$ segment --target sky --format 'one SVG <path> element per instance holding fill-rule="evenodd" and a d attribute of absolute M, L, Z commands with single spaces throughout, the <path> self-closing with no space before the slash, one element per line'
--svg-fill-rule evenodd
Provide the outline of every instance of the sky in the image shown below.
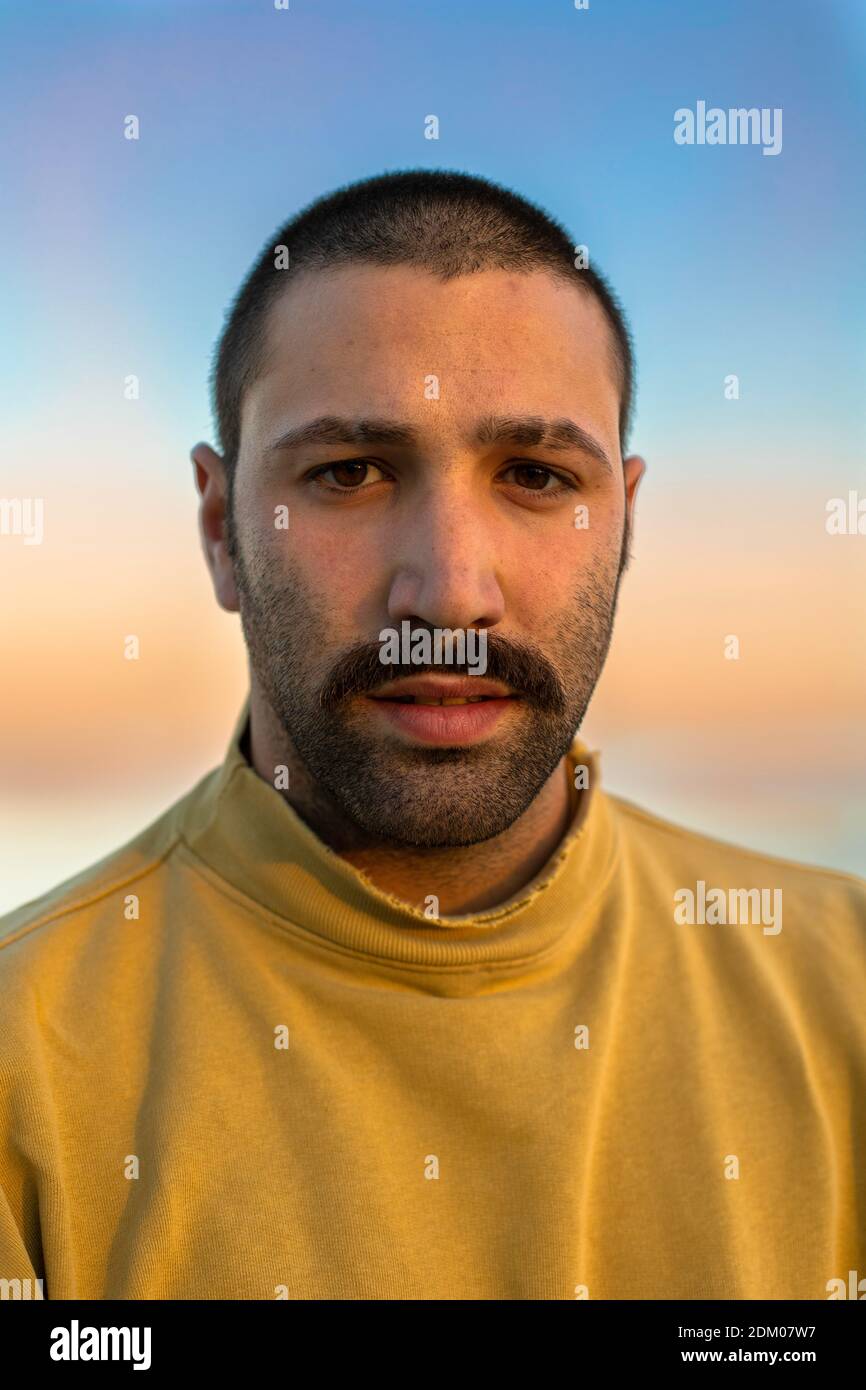
<path fill-rule="evenodd" d="M 864 64 L 866 8 L 859 0 L 743 0 L 687 6 L 667 0 L 592 0 L 585 11 L 564 0 L 290 1 L 288 8 L 254 0 L 50 0 L 35 7 L 0 3 L 0 149 L 3 333 L 0 344 L 5 440 L 0 498 L 43 500 L 42 543 L 30 544 L 8 524 L 0 534 L 2 681 L 0 685 L 0 912 L 31 898 L 125 842 L 221 759 L 248 682 L 239 619 L 216 608 L 199 545 L 190 446 L 214 438 L 208 392 L 210 357 L 232 295 L 275 229 L 314 197 L 365 175 L 407 167 L 459 169 L 504 182 L 564 222 L 614 286 L 635 337 L 638 385 L 632 445 L 648 462 L 611 653 L 582 732 L 600 754 L 606 788 L 680 824 L 784 857 L 866 874 L 866 584 L 866 535 L 827 533 L 827 502 L 866 495 L 864 392 Z M 782 149 L 675 142 L 675 112 L 696 106 L 781 110 Z M 140 639 L 140 660 L 123 659 L 127 634 Z M 729 634 L 739 637 L 739 660 L 723 655 Z M 138 117 L 139 139 L 124 138 L 128 116 Z M 430 114 L 439 118 L 438 140 L 424 138 Z M 124 396 L 128 376 L 139 378 L 139 399 Z M 734 375 L 740 395 L 727 399 L 724 380 Z"/>

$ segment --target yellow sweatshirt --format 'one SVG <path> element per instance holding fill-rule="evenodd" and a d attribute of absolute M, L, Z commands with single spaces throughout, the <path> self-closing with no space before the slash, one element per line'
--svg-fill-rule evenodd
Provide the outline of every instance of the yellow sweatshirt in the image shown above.
<path fill-rule="evenodd" d="M 559 852 L 524 891 L 490 912 L 438 921 L 381 892 L 319 840 L 240 751 L 249 703 L 237 722 L 224 763 L 124 848 L 0 921 L 0 1282 L 0 1297 L 70 1298 L 119 1299 L 823 1299 L 866 1278 L 866 882 L 745 851 L 669 824 L 602 790 L 597 756 L 576 739 L 571 758 L 588 766 L 590 783 Z"/>

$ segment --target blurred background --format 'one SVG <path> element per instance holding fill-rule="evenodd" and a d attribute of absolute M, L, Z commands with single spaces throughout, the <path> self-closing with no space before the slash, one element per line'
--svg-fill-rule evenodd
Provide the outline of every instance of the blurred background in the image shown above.
<path fill-rule="evenodd" d="M 232 294 L 272 231 L 310 199 L 352 179 L 400 167 L 447 167 L 479 173 L 516 188 L 561 219 L 611 281 L 629 316 L 638 352 L 638 406 L 631 446 L 649 460 L 611 654 L 582 733 L 601 753 L 606 787 L 682 824 L 785 857 L 866 873 L 866 535 L 828 535 L 827 501 L 866 493 L 864 397 L 864 62 L 866 7 L 858 0 L 740 0 L 685 6 L 678 0 L 541 0 L 293 0 L 282 10 L 270 0 L 44 0 L 39 6 L 0 5 L 4 322 L 0 351 L 4 431 L 0 498 L 43 498 L 43 544 L 0 533 L 2 677 L 0 693 L 0 912 L 31 898 L 126 841 L 221 758 L 248 684 L 239 620 L 216 608 L 199 547 L 190 445 L 214 438 L 206 384 L 211 352 Z M 675 109 L 718 106 L 783 108 L 783 151 L 771 158 L 757 146 L 678 146 L 673 139 Z M 124 660 L 125 635 L 139 635 L 141 659 Z M 740 638 L 740 660 L 724 659 L 727 635 Z M 439 140 L 424 139 L 425 116 L 439 117 Z M 126 116 L 138 116 L 140 139 L 123 138 Z M 739 400 L 725 399 L 725 377 L 739 377 Z M 140 378 L 139 399 L 123 395 L 129 374 Z"/>

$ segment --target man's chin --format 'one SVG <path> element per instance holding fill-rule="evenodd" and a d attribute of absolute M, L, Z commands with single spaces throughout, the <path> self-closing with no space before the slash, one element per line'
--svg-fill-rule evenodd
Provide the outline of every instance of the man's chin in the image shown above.
<path fill-rule="evenodd" d="M 390 730 L 383 736 L 379 722 L 340 710 L 339 715 L 322 715 L 286 730 L 311 779 L 326 794 L 336 812 L 355 825 L 369 841 L 400 850 L 441 850 L 466 848 L 501 837 L 528 810 L 557 768 L 573 739 L 571 721 L 538 714 L 529 728 L 526 722 L 477 742 L 454 748 L 407 741 L 400 731 Z"/>
<path fill-rule="evenodd" d="M 352 775 L 329 789 L 351 820 L 376 841 L 400 849 L 456 849 L 481 844 L 505 833 L 528 809 L 551 774 L 546 768 L 524 767 L 523 776 L 514 761 L 482 758 L 480 749 L 400 748 L 398 757 L 391 759 L 383 752 L 374 765 L 362 770 L 356 762 Z"/>
<path fill-rule="evenodd" d="M 405 851 L 418 850 L 451 850 L 470 847 L 490 841 L 506 832 L 523 811 L 511 816 L 500 816 L 494 819 L 479 816 L 477 808 L 473 808 L 463 817 L 453 812 L 442 818 L 427 816 L 415 817 L 402 808 L 395 814 L 385 811 L 371 819 L 365 815 L 362 819 L 348 807 L 346 809 L 359 827 L 384 847 Z"/>

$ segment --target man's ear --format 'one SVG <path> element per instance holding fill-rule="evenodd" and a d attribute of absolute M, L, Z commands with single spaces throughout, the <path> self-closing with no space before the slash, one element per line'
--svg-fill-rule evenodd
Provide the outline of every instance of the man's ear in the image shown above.
<path fill-rule="evenodd" d="M 199 509 L 199 528 L 203 547 L 218 603 L 225 611 L 239 612 L 239 603 L 232 564 L 227 547 L 226 515 L 227 479 L 223 459 L 207 443 L 199 442 L 190 450 L 190 457 L 194 465 L 195 482 L 201 497 Z"/>
<path fill-rule="evenodd" d="M 637 491 L 641 480 L 646 470 L 646 462 L 640 455 L 630 455 L 624 462 L 625 499 L 628 516 L 629 529 L 633 532 L 634 526 L 634 515 Z"/>
<path fill-rule="evenodd" d="M 637 491 L 647 465 L 641 456 L 634 455 L 628 457 L 623 463 L 625 492 L 625 513 L 620 561 L 620 575 L 627 569 L 631 559 L 631 547 L 634 531 L 634 516 Z"/>

